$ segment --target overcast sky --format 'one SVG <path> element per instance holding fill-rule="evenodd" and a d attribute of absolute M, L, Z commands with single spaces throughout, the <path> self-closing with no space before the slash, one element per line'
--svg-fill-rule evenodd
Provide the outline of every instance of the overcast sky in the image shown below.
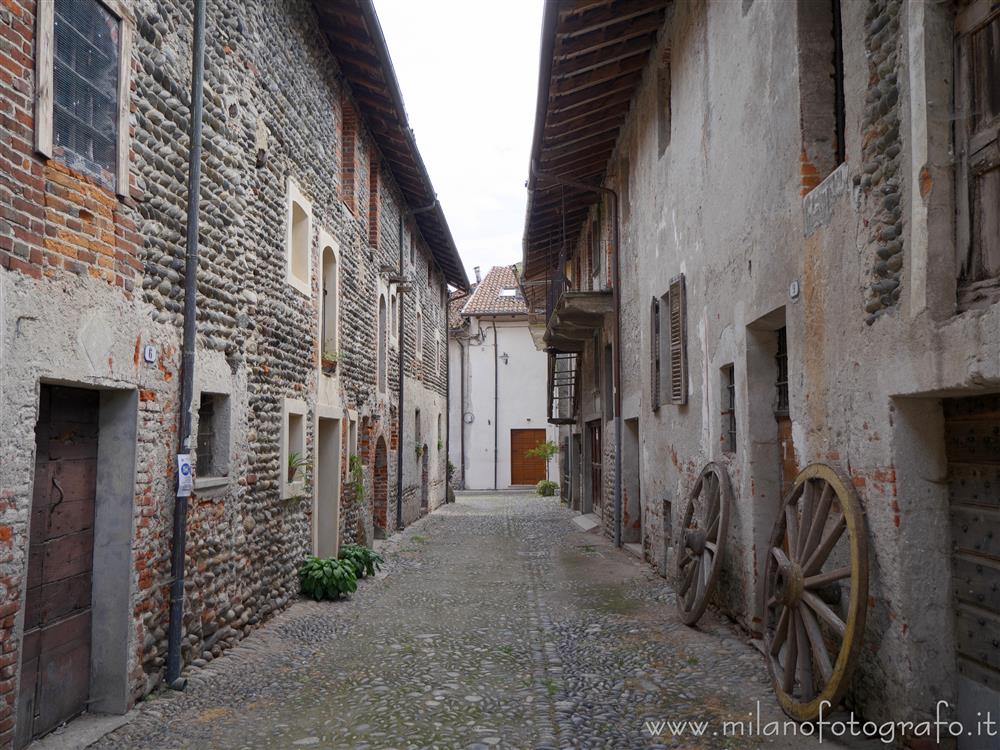
<path fill-rule="evenodd" d="M 527 177 L 534 119 L 543 0 L 506 0 L 499 2 L 464 0 L 374 0 L 404 99 L 409 121 L 471 281 L 474 266 L 481 265 L 484 276 L 490 266 L 520 262 L 526 194 L 524 184 Z"/>

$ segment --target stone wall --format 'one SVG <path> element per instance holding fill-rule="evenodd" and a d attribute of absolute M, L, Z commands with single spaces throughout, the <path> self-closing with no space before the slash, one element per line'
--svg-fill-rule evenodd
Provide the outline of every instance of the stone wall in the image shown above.
<path fill-rule="evenodd" d="M 378 291 L 389 289 L 379 268 L 398 265 L 399 191 L 359 116 L 356 132 L 353 195 L 343 186 L 343 107 L 352 100 L 308 1 L 222 2 L 208 4 L 200 227 L 195 411 L 201 390 L 228 395 L 233 419 L 228 484 L 197 491 L 189 503 L 184 662 L 199 664 L 214 658 L 298 595 L 297 565 L 313 547 L 312 472 L 307 470 L 302 497 L 280 497 L 282 408 L 286 398 L 307 404 L 305 455 L 314 456 L 317 412 L 342 414 L 340 541 L 372 540 L 374 446 L 381 436 L 388 446 L 388 529 L 395 529 L 396 450 L 412 451 L 412 418 L 398 435 L 399 344 L 389 347 L 386 392 L 377 392 L 376 353 Z M 131 635 L 128 689 L 134 701 L 161 680 L 165 655 L 183 303 L 191 26 L 190 6 L 178 0 L 136 0 L 132 66 L 130 188 L 124 200 L 33 150 L 34 4 L 12 0 L 1 9 L 0 169 L 0 337 L 4 378 L 0 401 L 0 431 L 4 458 L 0 483 L 0 627 L 4 655 L 0 670 L 0 741 L 9 739 L 16 691 L 34 444 L 39 381 L 50 379 L 92 388 L 134 389 L 139 392 Z M 329 234 L 339 251 L 339 361 L 334 377 L 319 369 L 320 228 Z M 286 188 L 291 177 L 312 205 L 311 294 L 305 295 L 286 282 Z M 404 242 L 417 244 L 415 268 L 405 261 L 424 317 L 426 342 L 445 327 L 440 291 L 444 281 L 419 233 L 406 221 Z M 437 368 L 413 357 L 414 323 L 412 301 L 402 331 L 409 403 L 424 401 L 445 410 L 445 347 Z M 348 487 L 348 415 L 355 415 L 366 491 L 359 503 Z M 444 461 L 432 463 L 432 508 L 444 499 Z M 272 42 L 277 28 L 290 42 L 276 47 Z M 147 344 L 156 350 L 152 364 L 141 356 Z M 407 477 L 407 498 L 418 480 Z"/>

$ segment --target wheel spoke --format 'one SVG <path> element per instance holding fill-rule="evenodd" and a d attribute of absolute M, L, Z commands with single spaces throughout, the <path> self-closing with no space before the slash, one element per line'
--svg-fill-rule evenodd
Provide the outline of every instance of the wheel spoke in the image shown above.
<path fill-rule="evenodd" d="M 785 641 L 787 637 L 790 617 L 790 610 L 786 605 L 782 610 L 777 623 L 773 640 L 770 646 L 771 655 L 777 655 L 782 645 Z"/>
<path fill-rule="evenodd" d="M 705 548 L 710 551 L 714 557 L 717 553 L 717 546 L 714 542 L 706 540 L 705 543 Z"/>
<path fill-rule="evenodd" d="M 772 554 L 775 558 L 779 566 L 785 565 L 786 566 L 790 564 L 790 562 L 784 552 L 780 547 L 772 547 Z"/>
<path fill-rule="evenodd" d="M 695 560 L 692 557 L 689 562 L 695 562 L 695 564 L 688 565 L 687 571 L 685 574 L 680 587 L 679 594 L 684 595 L 687 593 L 691 585 L 695 573 L 697 569 L 697 565 Z"/>
<path fill-rule="evenodd" d="M 799 532 L 797 515 L 794 506 L 788 504 L 785 508 L 786 530 L 788 545 L 788 553 L 790 558 L 794 560 L 798 560 L 798 542 Z"/>
<path fill-rule="evenodd" d="M 852 570 L 850 566 L 846 566 L 828 572 L 805 578 L 804 582 L 805 588 L 821 588 L 836 581 L 851 577 Z"/>
<path fill-rule="evenodd" d="M 812 699 L 814 692 L 812 673 L 811 655 L 807 635 L 804 627 L 802 607 L 797 609 L 796 623 L 797 665 L 796 672 L 804 700 L 808 701 Z"/>
<path fill-rule="evenodd" d="M 834 526 L 824 538 L 803 567 L 803 572 L 806 577 L 812 576 L 819 572 L 823 564 L 838 541 L 846 528 L 846 516 L 840 515 Z"/>
<path fill-rule="evenodd" d="M 819 669 L 824 685 L 829 683 L 833 673 L 833 669 L 819 625 L 811 611 L 807 608 L 801 608 L 800 613 L 803 624 L 811 646 L 811 650 Z"/>
<path fill-rule="evenodd" d="M 797 639 L 796 635 L 798 618 L 795 611 L 790 610 L 789 621 L 789 636 L 787 640 L 785 652 L 785 658 L 783 666 L 782 687 L 783 692 L 790 695 L 794 684 L 795 675 L 798 658 Z"/>
<path fill-rule="evenodd" d="M 811 528 L 814 516 L 814 498 L 812 482 L 807 479 L 803 484 L 803 494 L 801 500 L 801 522 L 799 526 L 803 530 Z M 803 554 L 803 549 L 800 547 L 795 550 L 790 550 L 790 555 L 794 555 L 794 559 L 800 560 L 804 559 Z M 804 540 L 800 536 L 799 542 L 800 546 Z"/>
<path fill-rule="evenodd" d="M 714 542 L 718 541 L 718 534 L 721 518 L 721 514 L 716 515 L 708 529 L 706 538 Z"/>
<path fill-rule="evenodd" d="M 837 633 L 840 638 L 843 638 L 846 630 L 846 625 L 829 606 L 814 594 L 808 591 L 804 591 L 802 595 L 802 600 L 825 622 Z"/>
<path fill-rule="evenodd" d="M 803 543 L 803 551 L 801 559 L 806 559 L 816 548 L 826 524 L 834 494 L 832 485 L 826 483 L 817 509 L 810 527 L 805 533 L 806 538 Z"/>

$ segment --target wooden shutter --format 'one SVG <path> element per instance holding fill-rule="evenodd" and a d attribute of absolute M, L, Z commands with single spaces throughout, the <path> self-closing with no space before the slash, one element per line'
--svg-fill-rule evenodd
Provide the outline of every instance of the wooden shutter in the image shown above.
<path fill-rule="evenodd" d="M 651 404 L 654 411 L 658 410 L 660 406 L 660 390 L 661 364 L 659 340 L 660 336 L 660 309 L 659 300 L 654 296 L 651 301 L 650 314 L 650 372 Z"/>
<path fill-rule="evenodd" d="M 684 405 L 687 401 L 686 319 L 686 300 L 684 275 L 680 274 L 670 281 L 668 296 L 669 355 L 670 359 L 670 403 Z"/>

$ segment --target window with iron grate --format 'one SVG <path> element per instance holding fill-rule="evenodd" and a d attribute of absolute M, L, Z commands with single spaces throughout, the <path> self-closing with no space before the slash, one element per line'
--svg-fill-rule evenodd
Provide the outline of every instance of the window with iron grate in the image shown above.
<path fill-rule="evenodd" d="M 788 416 L 789 412 L 788 379 L 787 345 L 786 328 L 782 327 L 777 330 L 777 351 L 776 355 L 777 375 L 776 385 L 777 397 L 777 404 L 775 410 L 776 416 Z"/>
<path fill-rule="evenodd" d="M 733 363 L 721 367 L 721 394 L 722 400 L 721 421 L 721 439 L 723 452 L 732 454 L 736 452 L 736 423 L 735 400 L 735 375 Z"/>

